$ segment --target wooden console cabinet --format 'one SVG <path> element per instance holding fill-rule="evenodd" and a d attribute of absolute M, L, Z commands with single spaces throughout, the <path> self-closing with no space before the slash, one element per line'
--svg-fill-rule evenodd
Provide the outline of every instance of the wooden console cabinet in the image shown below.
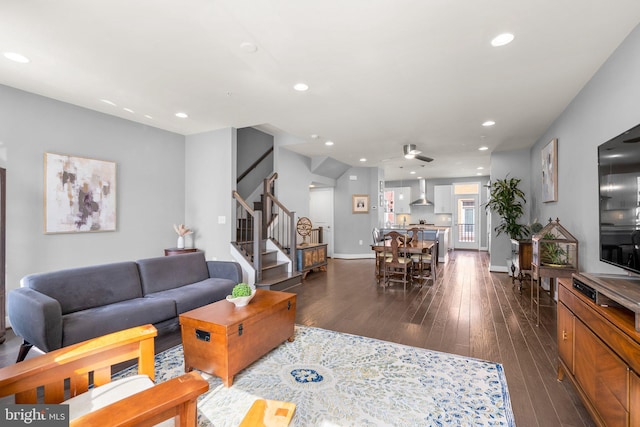
<path fill-rule="evenodd" d="M 327 261 L 327 244 L 318 243 L 320 244 L 310 244 L 297 246 L 296 250 L 297 268 L 299 272 L 303 273 L 303 280 L 312 269 L 317 268 L 326 271 Z"/>
<path fill-rule="evenodd" d="M 558 379 L 569 378 L 573 383 L 596 424 L 600 426 L 622 426 L 627 427 L 640 426 L 640 333 L 636 328 L 636 312 L 626 307 L 633 297 L 640 294 L 640 281 L 622 277 L 576 274 L 571 278 L 559 278 L 558 283 L 557 335 L 559 358 Z M 577 288 L 587 286 L 586 292 L 582 292 Z"/>

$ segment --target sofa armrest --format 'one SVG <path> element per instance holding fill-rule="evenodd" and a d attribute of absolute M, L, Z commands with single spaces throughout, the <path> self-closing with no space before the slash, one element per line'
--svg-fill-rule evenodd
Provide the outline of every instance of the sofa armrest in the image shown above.
<path fill-rule="evenodd" d="M 60 348 L 62 344 L 62 313 L 60 303 L 51 297 L 29 288 L 19 288 L 9 292 L 7 306 L 10 323 L 16 335 L 43 351 L 48 352 Z"/>
<path fill-rule="evenodd" d="M 237 283 L 242 282 L 242 270 L 239 264 L 235 262 L 229 261 L 207 261 L 207 265 L 209 273 L 209 278 L 222 278 L 231 280 Z"/>

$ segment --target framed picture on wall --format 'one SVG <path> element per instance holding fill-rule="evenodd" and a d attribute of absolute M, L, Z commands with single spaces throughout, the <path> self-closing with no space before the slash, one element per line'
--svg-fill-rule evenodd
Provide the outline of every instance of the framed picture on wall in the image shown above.
<path fill-rule="evenodd" d="M 64 233 L 116 231 L 116 163 L 112 162 L 50 153 L 45 153 L 44 160 L 45 187 L 44 192 L 44 225 L 45 233 Z"/>
<path fill-rule="evenodd" d="M 557 139 L 553 138 L 541 151 L 542 169 L 542 202 L 553 202 L 557 201 L 558 193 L 558 187 L 557 174 L 558 170 L 557 161 Z"/>
<path fill-rule="evenodd" d="M 353 194 L 352 197 L 352 213 L 356 214 L 357 213 L 369 213 L 369 195 L 361 194 Z"/>

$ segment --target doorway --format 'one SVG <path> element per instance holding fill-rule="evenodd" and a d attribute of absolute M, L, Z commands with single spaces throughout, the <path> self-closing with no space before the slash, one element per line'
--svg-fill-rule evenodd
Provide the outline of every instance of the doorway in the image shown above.
<path fill-rule="evenodd" d="M 479 200 L 480 182 L 476 183 L 466 183 L 454 184 L 454 199 L 455 205 L 453 235 L 455 249 L 469 249 L 478 250 L 480 245 L 479 214 Z"/>
<path fill-rule="evenodd" d="M 323 227 L 323 242 L 327 244 L 327 257 L 333 257 L 333 235 L 334 189 L 332 188 L 316 188 L 310 190 L 309 217 L 312 223 L 313 228 Z"/>

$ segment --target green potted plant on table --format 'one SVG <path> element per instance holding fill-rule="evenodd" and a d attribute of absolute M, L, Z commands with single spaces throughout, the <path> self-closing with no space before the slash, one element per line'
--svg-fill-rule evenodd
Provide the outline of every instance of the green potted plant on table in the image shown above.
<path fill-rule="evenodd" d="M 232 302 L 237 307 L 242 307 L 248 305 L 251 300 L 254 296 L 256 292 L 256 290 L 254 286 L 244 283 L 238 283 L 232 290 L 232 294 L 226 297 L 227 301 Z"/>
<path fill-rule="evenodd" d="M 518 220 L 524 213 L 524 205 L 526 202 L 523 191 L 517 187 L 522 180 L 518 178 L 509 178 L 505 177 L 492 183 L 490 187 L 490 198 L 485 207 L 485 208 L 493 211 L 500 216 L 501 221 L 494 229 L 499 236 L 503 232 L 513 239 L 521 239 L 529 235 L 529 230 L 527 225 L 519 224 Z"/>

